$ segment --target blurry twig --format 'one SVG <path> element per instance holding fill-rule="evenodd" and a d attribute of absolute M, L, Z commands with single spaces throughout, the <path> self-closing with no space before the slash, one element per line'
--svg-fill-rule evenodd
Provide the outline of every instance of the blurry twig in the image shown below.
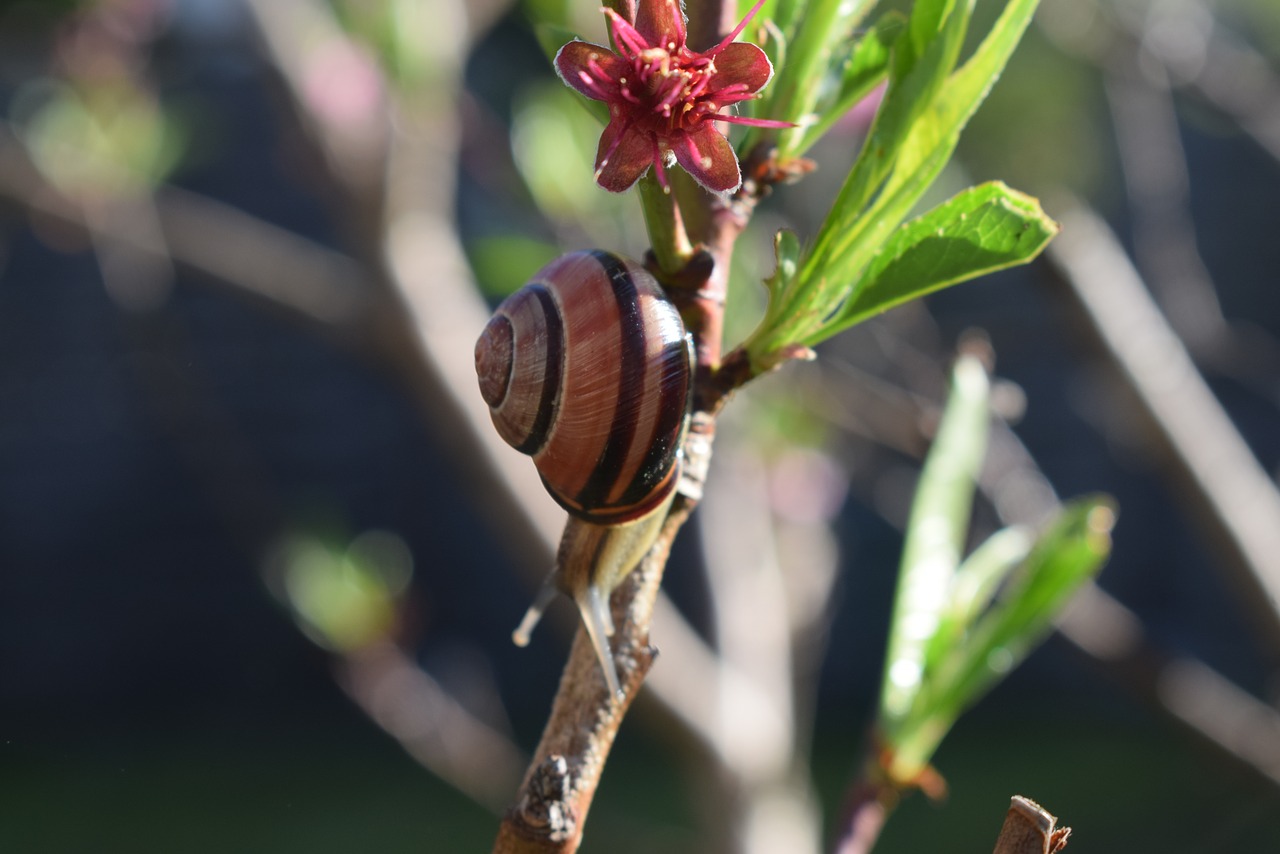
<path fill-rule="evenodd" d="M 1196 0 L 1175 3 L 1151 0 L 1123 3 L 1102 3 L 1097 0 L 1060 0 L 1046 6 L 1040 19 L 1046 32 L 1061 46 L 1094 63 L 1107 64 L 1114 55 L 1132 54 L 1140 48 L 1143 65 L 1157 64 L 1171 86 L 1195 93 L 1227 115 L 1268 154 L 1280 162 L 1280 79 L 1268 59 L 1217 20 L 1209 4 Z"/>
<path fill-rule="evenodd" d="M 88 216 L 83 208 L 57 192 L 38 172 L 10 129 L 0 126 L 0 195 L 60 228 L 126 248 L 149 264 L 177 264 L 199 273 L 323 334 L 350 345 L 367 346 L 364 326 L 369 299 L 363 271 L 350 258 L 215 200 L 172 187 L 162 188 L 150 199 L 157 229 L 140 232 L 133 218 L 124 216 Z"/>
<path fill-rule="evenodd" d="M 397 646 L 385 640 L 344 654 L 339 660 L 338 682 L 353 700 L 423 766 L 495 813 L 505 807 L 528 758 L 502 733 L 474 717 L 457 700 Z"/>
<path fill-rule="evenodd" d="M 1234 559 L 1224 563 L 1237 587 L 1238 600 L 1251 616 L 1273 661 L 1280 653 L 1280 492 L 1264 471 L 1173 333 L 1112 233 L 1098 217 L 1082 207 L 1063 214 L 1064 232 L 1048 251 L 1053 268 L 1086 317 L 1105 354 L 1137 398 L 1138 409 L 1164 443 L 1199 512 L 1195 516 L 1207 520 L 1213 534 Z"/>
<path fill-rule="evenodd" d="M 890 790 L 863 780 L 854 785 L 845 798 L 845 816 L 841 818 L 842 826 L 834 850 L 836 854 L 870 854 L 878 840 L 894 804 L 880 799 Z"/>
<path fill-rule="evenodd" d="M 359 56 L 324 4 L 308 0 L 251 0 L 247 5 L 309 138 L 324 152 L 353 241 L 356 260 L 368 274 L 374 307 L 362 333 L 383 346 L 455 460 L 467 469 L 466 483 L 479 504 L 502 516 L 507 544 L 538 575 L 550 567 L 562 519 L 560 512 L 545 500 L 534 469 L 513 454 L 490 427 L 488 410 L 474 388 L 473 344 L 489 313 L 475 286 L 453 228 L 454 177 L 460 131 L 455 115 L 464 40 L 446 26 L 433 33 L 451 32 L 451 48 L 432 55 L 435 84 L 414 90 L 412 103 L 387 97 L 381 76 L 371 83 L 363 123 L 377 126 L 355 134 L 326 114 L 313 82 L 335 55 Z M 450 1 L 436 4 L 437 14 L 463 16 L 465 5 Z"/>
<path fill-rule="evenodd" d="M 1276 785 L 1280 785 L 1280 712 L 1249 694 L 1197 658 L 1170 654 L 1150 640 L 1139 617 L 1098 587 L 1084 588 L 1058 621 L 1062 635 L 1095 660 L 1114 681 L 1164 713 L 1227 756 Z"/>
<path fill-rule="evenodd" d="M 1206 57 L 1203 65 L 1187 84 L 1211 103 L 1229 115 L 1273 158 L 1280 162 L 1280 76 L 1275 73 L 1265 58 L 1219 28 L 1213 28 L 1206 46 Z M 1173 57 L 1161 56 L 1165 61 L 1172 63 Z"/>
<path fill-rule="evenodd" d="M 1190 349 L 1213 358 L 1215 350 L 1229 344 L 1230 329 L 1222 314 L 1215 287 L 1199 253 L 1190 203 L 1190 176 L 1180 138 L 1172 95 L 1167 87 L 1143 78 L 1136 68 L 1115 68 L 1107 77 L 1105 86 L 1133 217 L 1135 254 L 1170 320 Z"/>
<path fill-rule="evenodd" d="M 503 518 L 506 541 L 530 573 L 540 575 L 551 562 L 562 516 L 545 498 L 535 472 L 499 441 L 474 385 L 471 351 L 475 329 L 481 328 L 488 315 L 452 232 L 452 219 L 441 184 L 419 197 L 422 210 L 403 219 L 390 237 L 404 263 L 419 266 L 412 280 L 432 283 L 430 288 L 409 288 L 389 273 L 372 276 L 368 265 L 212 199 L 174 188 L 161 188 L 153 198 L 163 239 L 160 244 L 131 226 L 128 218 L 104 216 L 89 224 L 82 208 L 58 193 L 39 173 L 11 131 L 0 128 L 0 196 L 65 229 L 129 248 L 136 256 L 167 265 L 170 260 L 344 344 L 394 365 L 431 414 L 432 426 L 455 442 L 454 459 L 471 470 L 471 487 L 484 499 L 479 503 Z M 671 704 L 676 718 L 708 744 L 717 741 L 716 702 L 704 691 L 685 691 L 675 686 L 713 686 L 722 679 L 745 687 L 750 681 L 719 670 L 720 664 L 661 595 L 654 624 L 667 650 L 689 648 L 689 654 L 672 655 L 650 687 Z M 451 180 L 453 159 L 439 154 L 424 160 L 437 166 L 443 183 Z M 420 309 L 411 320 L 402 303 L 411 298 Z"/>
<path fill-rule="evenodd" d="M 1280 161 L 1280 80 L 1263 57 L 1227 31 L 1203 2 L 1099 5 L 1091 0 L 1047 5 L 1042 27 L 1058 44 L 1102 70 L 1133 218 L 1135 252 L 1138 264 L 1169 319 L 1197 361 L 1209 371 L 1233 377 L 1273 403 L 1277 402 L 1273 379 L 1280 368 L 1280 341 L 1252 322 L 1224 318 L 1214 282 L 1198 250 L 1190 202 L 1190 177 L 1175 111 L 1174 91 L 1191 92 L 1224 112 L 1269 153 Z"/>
<path fill-rule="evenodd" d="M 322 330 L 346 329 L 360 295 L 338 274 L 355 272 L 350 260 L 218 203 L 176 190 L 119 201 L 105 199 L 83 206 L 59 194 L 35 169 L 7 129 L 0 134 L 0 195 L 67 229 L 81 230 L 95 249 L 108 292 L 135 317 L 133 328 L 151 340 L 173 339 L 155 312 L 171 285 L 173 262 L 183 263 L 317 323 Z M 518 779 L 525 759 L 505 735 L 478 720 L 387 639 L 341 656 L 338 680 L 353 700 L 425 767 L 493 811 L 499 811 Z M 144 376 L 164 404 L 164 419 L 205 484 L 230 527 L 251 552 L 261 554 L 280 523 L 278 503 L 269 497 L 264 478 L 237 443 L 233 428 L 194 391 L 190 375 L 179 379 L 153 365 Z"/>
<path fill-rule="evenodd" d="M 1141 44 L 1144 51 L 1163 65 L 1175 86 L 1191 89 L 1228 115 L 1270 155 L 1280 162 L 1280 78 L 1266 58 L 1215 19 L 1208 4 L 1201 2 L 1184 3 L 1147 3 L 1140 14 L 1118 14 L 1113 19 Z"/>
<path fill-rule="evenodd" d="M 735 837 L 735 850 L 782 850 L 799 853 L 820 851 L 819 813 L 802 750 L 796 698 L 809 694 L 813 687 L 801 684 L 801 674 L 810 672 L 810 663 L 797 659 L 796 637 L 806 631 L 813 613 L 794 604 L 803 575 L 822 574 L 828 591 L 835 567 L 822 565 L 822 558 L 833 559 L 802 534 L 787 541 L 794 554 L 777 542 L 780 522 L 771 511 L 768 477 L 763 461 L 742 444 L 719 439 L 717 476 L 707 482 L 700 522 L 716 643 L 724 665 L 721 672 L 743 674 L 751 680 L 745 687 L 722 679 L 716 687 L 718 715 L 716 752 L 726 778 L 722 787 L 731 800 L 718 811 L 736 816 L 720 830 Z M 827 531 L 825 520 L 806 533 L 816 537 Z M 744 703 L 743 690 L 750 690 L 758 699 Z M 798 570 L 789 579 L 785 569 Z"/>

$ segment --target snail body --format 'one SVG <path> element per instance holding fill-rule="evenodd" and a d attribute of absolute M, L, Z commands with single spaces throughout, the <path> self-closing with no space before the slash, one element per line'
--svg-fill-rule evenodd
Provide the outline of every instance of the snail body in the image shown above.
<path fill-rule="evenodd" d="M 678 313 L 655 280 L 637 263 L 602 251 L 574 252 L 552 262 L 499 306 L 476 344 L 476 365 L 481 391 L 498 432 L 509 445 L 531 456 L 548 492 L 570 514 L 554 570 L 514 635 L 521 646 L 558 589 L 576 601 L 612 691 L 619 693 L 616 671 L 606 640 L 613 632 L 607 597 L 652 546 L 675 494 L 681 467 L 681 447 L 688 424 L 692 387 L 693 350 Z"/>

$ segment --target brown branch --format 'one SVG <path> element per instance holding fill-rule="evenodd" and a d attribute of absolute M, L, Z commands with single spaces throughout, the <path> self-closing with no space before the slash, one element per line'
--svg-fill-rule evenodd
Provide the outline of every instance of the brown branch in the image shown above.
<path fill-rule="evenodd" d="M 385 147 L 384 136 L 373 127 L 358 132 L 317 122 L 311 129 L 322 146 L 341 193 L 357 199 L 354 218 L 387 228 L 387 234 L 354 229 L 360 263 L 213 200 L 176 190 L 164 189 L 157 197 L 163 234 L 179 263 L 321 332 L 373 353 L 402 372 L 432 413 L 448 412 L 457 419 L 452 393 L 457 391 L 473 427 L 451 432 L 472 437 L 491 437 L 486 410 L 464 403 L 476 398 L 470 361 L 471 327 L 481 325 L 485 315 L 453 240 L 444 240 L 447 218 L 431 208 L 430 199 L 451 197 L 434 178 L 437 169 L 452 166 L 446 150 L 452 135 L 418 127 L 414 138 L 429 143 L 403 145 L 392 158 L 390 172 L 414 179 L 397 182 L 387 200 L 370 172 L 373 155 Z M 483 803 L 494 803 L 513 751 L 467 735 L 483 729 L 395 648 L 381 645 L 341 660 L 340 680 L 356 702 L 397 738 L 412 755 Z M 0 179 L 17 177 L 12 196 L 70 227 L 124 244 L 139 257 L 167 261 L 169 256 L 125 229 L 127 219 L 103 217 L 100 223 L 85 224 L 82 211 L 58 198 L 23 161 L 14 170 L 0 170 Z M 280 37 L 317 9 L 305 1 L 260 6 L 261 25 L 291 87 L 299 86 L 306 66 L 305 47 Z M 737 684 L 739 697 L 760 698 L 750 679 L 727 672 L 709 651 L 681 668 L 702 685 Z M 573 766 L 580 792 L 592 793 L 617 723 L 605 721 L 591 741 L 591 761 Z M 628 607 L 636 616 L 622 626 L 646 628 L 655 599 L 662 603 L 656 581 Z M 583 729 L 562 710 L 591 707 L 569 693 L 553 715 L 549 733 Z M 646 637 L 635 647 L 633 695 L 650 663 Z M 589 654 L 585 671 L 571 658 L 564 681 L 581 687 L 597 666 Z M 707 312 L 702 337 L 717 344 L 722 297 Z M 525 510 L 549 505 L 538 488 L 516 503 Z M 481 780 L 462 766 L 467 761 L 493 766 L 491 776 Z M 705 739 L 714 736 L 715 719 L 704 711 L 696 716 Z M 531 469 L 500 445 L 496 457 L 510 460 L 533 480 Z M 362 215 L 384 200 L 392 212 L 384 218 Z M 705 460 L 710 445 L 705 433 L 694 432 L 705 441 L 690 457 Z M 556 785 L 543 772 L 535 788 L 544 793 Z M 440 111 L 425 110 L 400 119 L 410 123 Z M 449 721 L 465 723 L 450 736 L 441 728 Z M 413 188 L 430 183 L 434 192 L 416 195 Z M 429 294 L 411 283 L 432 281 Z M 342 36 L 331 28 L 323 30 L 330 41 Z M 690 472 L 697 484 L 706 464 Z M 299 100 L 301 121 L 311 120 Z M 583 815 L 591 799 L 579 798 Z M 726 258 L 733 245 L 722 241 Z M 707 706 L 718 706 L 719 694 Z"/>
<path fill-rule="evenodd" d="M 1014 795 L 992 854 L 1055 854 L 1065 849 L 1072 829 L 1056 827 L 1057 818 L 1029 799 Z"/>
<path fill-rule="evenodd" d="M 494 854 L 544 854 L 576 851 L 581 840 L 586 818 L 606 761 L 623 718 L 653 662 L 657 651 L 650 646 L 648 631 L 654 603 L 674 536 L 687 518 L 690 507 L 682 500 L 669 516 L 658 541 L 640 566 L 625 579 L 610 599 L 616 631 L 612 645 L 624 698 L 613 697 L 599 676 L 599 663 L 584 630 L 579 628 L 544 733 L 511 810 L 503 820 L 493 850 Z"/>
<path fill-rule="evenodd" d="M 403 371 L 430 410 L 469 423 L 452 435 L 472 439 L 461 459 L 487 459 L 498 468 L 500 489 L 486 491 L 488 497 L 511 494 L 511 483 L 530 482 L 508 523 L 548 509 L 542 529 L 558 526 L 561 516 L 544 497 L 533 470 L 496 439 L 474 387 L 470 353 L 474 333 L 488 317 L 453 240 L 446 239 L 448 215 L 428 216 L 421 203 L 437 194 L 421 193 L 413 211 L 401 211 L 388 235 L 390 270 L 379 263 L 384 245 L 376 239 L 363 247 L 379 257 L 363 267 L 338 254 L 216 202 L 178 191 L 164 191 L 163 227 L 183 263 L 317 328 L 373 350 Z M 483 737 L 486 730 L 393 647 L 380 646 L 343 659 L 340 679 L 353 698 L 425 765 L 484 804 L 505 798 L 514 749 Z M 135 235 L 120 218 L 100 217 L 89 223 L 82 208 L 60 197 L 38 174 L 10 133 L 0 138 L 0 193 L 89 237 L 103 236 L 144 260 L 169 261 L 168 253 L 147 235 Z M 349 194 L 382 199 L 380 189 L 368 183 L 366 146 L 380 147 L 378 133 L 332 140 L 333 128 L 312 128 L 323 141 L 332 167 Z M 320 10 L 311 3 L 257 4 L 264 32 L 279 35 Z M 419 182 L 432 183 L 433 167 L 448 168 L 453 160 L 440 151 L 424 152 L 412 145 L 398 165 L 418 179 L 396 187 L 407 196 Z M 658 583 L 655 579 L 621 626 L 647 625 Z M 293 53 L 287 38 L 271 38 L 272 47 L 287 53 L 280 66 L 298 72 L 306 58 Z M 634 694 L 651 659 L 645 646 L 636 646 L 630 694 Z M 584 685 L 581 654 L 570 659 L 568 683 Z M 591 792 L 616 727 L 601 739 Z M 428 144 L 446 145 L 451 134 L 419 131 Z M 569 696 L 553 722 L 565 720 L 565 711 L 584 706 Z M 407 284 L 418 281 L 433 282 L 430 294 Z M 494 448 L 492 454 L 476 453 L 475 442 Z M 588 672 L 593 676 L 598 665 L 588 652 Z M 486 768 L 484 776 L 466 768 L 467 763 Z M 412 726 L 404 716 L 426 716 Z M 248 251 L 225 253 L 228 244 Z M 453 266 L 449 274 L 440 275 L 440 266 Z M 434 184 L 439 197 L 452 197 Z M 297 86 L 298 73 L 286 75 Z"/>
<path fill-rule="evenodd" d="M 872 851 L 889 816 L 899 800 L 899 793 L 876 775 L 868 774 L 852 787 L 847 798 L 845 817 L 841 824 L 842 832 L 833 849 L 836 854 L 868 854 Z"/>

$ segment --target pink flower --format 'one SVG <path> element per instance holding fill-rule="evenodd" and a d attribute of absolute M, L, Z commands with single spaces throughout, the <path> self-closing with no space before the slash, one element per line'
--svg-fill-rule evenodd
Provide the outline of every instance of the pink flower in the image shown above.
<path fill-rule="evenodd" d="M 596 181 L 605 189 L 619 193 L 631 187 L 652 164 L 661 185 L 668 188 L 665 169 L 674 160 L 710 192 L 733 192 L 741 183 L 740 168 L 733 148 L 715 126 L 716 121 L 771 127 L 790 127 L 789 123 L 721 114 L 721 109 L 752 98 L 771 78 L 774 69 L 763 51 L 753 44 L 734 41 L 764 1 L 760 0 L 730 35 L 709 51 L 697 52 L 687 48 L 685 22 L 677 0 L 639 0 L 634 25 L 606 8 L 617 52 L 582 41 L 569 42 L 557 54 L 554 65 L 565 83 L 587 97 L 608 103 L 611 118 L 601 137 L 596 158 Z"/>

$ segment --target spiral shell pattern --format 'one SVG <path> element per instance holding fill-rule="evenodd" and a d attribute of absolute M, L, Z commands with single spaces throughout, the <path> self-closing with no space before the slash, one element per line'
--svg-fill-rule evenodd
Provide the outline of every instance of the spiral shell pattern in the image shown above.
<path fill-rule="evenodd" d="M 541 270 L 532 281 L 501 304 L 476 344 L 476 363 L 482 394 L 490 407 L 493 422 L 506 442 L 532 458 L 550 494 L 570 513 L 591 523 L 613 525 L 639 518 L 661 505 L 675 488 L 679 475 L 680 447 L 687 426 L 691 395 L 692 349 L 679 316 L 654 279 L 636 263 L 600 250 L 565 255 Z"/>

